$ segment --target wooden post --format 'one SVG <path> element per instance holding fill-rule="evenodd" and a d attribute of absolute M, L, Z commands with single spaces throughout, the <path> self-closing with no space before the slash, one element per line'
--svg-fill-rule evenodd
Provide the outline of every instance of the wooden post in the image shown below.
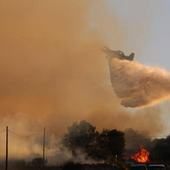
<path fill-rule="evenodd" d="M 5 170 L 8 170 L 8 126 L 6 126 L 6 166 Z"/>
<path fill-rule="evenodd" d="M 43 143 L 43 156 L 44 166 L 45 164 L 45 132 L 46 128 L 44 126 L 44 130 Z"/>

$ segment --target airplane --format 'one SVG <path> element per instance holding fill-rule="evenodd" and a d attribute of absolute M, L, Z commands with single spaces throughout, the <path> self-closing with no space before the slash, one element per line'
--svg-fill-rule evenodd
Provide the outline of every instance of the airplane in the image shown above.
<path fill-rule="evenodd" d="M 128 60 L 133 61 L 134 57 L 134 56 L 136 54 L 132 53 L 128 56 L 124 56 L 126 55 L 121 51 L 120 50 L 114 51 L 109 49 L 108 47 L 104 46 L 102 49 L 103 52 L 109 56 L 106 58 L 117 58 L 121 60 Z"/>

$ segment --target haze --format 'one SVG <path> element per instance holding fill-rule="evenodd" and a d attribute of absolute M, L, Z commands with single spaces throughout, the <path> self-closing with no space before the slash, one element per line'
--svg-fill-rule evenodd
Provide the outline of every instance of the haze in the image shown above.
<path fill-rule="evenodd" d="M 11 130 L 22 134 L 28 134 L 40 130 L 45 126 L 52 133 L 59 135 L 63 135 L 66 131 L 66 127 L 76 121 L 85 120 L 90 122 L 100 130 L 104 128 L 117 128 L 120 130 L 131 127 L 137 130 L 146 132 L 149 135 L 158 135 L 167 132 L 168 124 L 162 121 L 162 111 L 160 106 L 151 107 L 137 110 L 125 109 L 120 105 L 120 99 L 115 95 L 111 85 L 109 74 L 108 62 L 101 51 L 103 45 L 109 46 L 112 49 L 121 49 L 126 53 L 135 52 L 136 56 L 136 60 L 142 60 L 145 48 L 141 48 L 141 44 L 148 42 L 150 33 L 147 28 L 150 28 L 150 17 L 148 20 L 148 25 L 145 25 L 146 29 L 137 25 L 136 22 L 126 20 L 123 16 L 118 15 L 116 7 L 119 7 L 118 1 L 86 0 L 72 0 L 68 1 L 62 0 L 51 1 L 39 0 L 35 1 L 26 0 L 22 1 L 18 0 L 2 0 L 0 6 L 0 18 L 1 22 L 0 35 L 0 110 L 1 118 L 0 127 L 3 130 L 7 124 Z M 148 17 L 150 12 L 145 14 L 140 12 L 141 19 Z M 129 36 L 137 30 L 139 39 L 135 36 Z M 156 2 L 156 6 L 149 8 L 152 11 L 159 7 Z M 142 1 L 143 6 L 147 6 L 147 1 Z M 18 149 L 14 146 L 13 153 Z M 161 5 L 159 11 L 163 10 Z M 132 0 L 129 3 L 133 6 Z M 131 30 L 131 23 L 134 23 Z M 151 130 L 154 126 L 154 131 Z"/>

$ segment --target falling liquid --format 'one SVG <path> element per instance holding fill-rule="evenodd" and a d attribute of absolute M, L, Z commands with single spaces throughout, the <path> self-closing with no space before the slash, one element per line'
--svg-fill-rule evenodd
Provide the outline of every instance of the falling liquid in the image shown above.
<path fill-rule="evenodd" d="M 110 76 L 112 85 L 117 96 L 122 99 L 121 104 L 125 107 L 130 107 L 134 108 L 136 107 L 141 108 L 156 104 L 168 99 L 170 96 L 170 75 L 166 70 L 156 67 L 145 66 L 137 62 L 133 61 L 121 60 L 113 58 L 110 58 L 109 60 Z"/>

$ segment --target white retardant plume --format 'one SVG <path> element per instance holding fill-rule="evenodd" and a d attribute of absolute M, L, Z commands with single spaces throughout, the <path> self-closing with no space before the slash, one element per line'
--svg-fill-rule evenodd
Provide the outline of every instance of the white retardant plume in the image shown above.
<path fill-rule="evenodd" d="M 121 60 L 114 58 L 110 58 L 109 60 L 110 76 L 112 85 L 117 96 L 122 99 L 121 104 L 122 105 L 126 107 L 130 107 L 134 108 L 137 107 L 139 108 L 148 106 L 156 104 L 161 102 L 169 98 L 170 96 L 170 73 L 163 69 L 156 67 L 145 66 L 135 61 Z"/>

